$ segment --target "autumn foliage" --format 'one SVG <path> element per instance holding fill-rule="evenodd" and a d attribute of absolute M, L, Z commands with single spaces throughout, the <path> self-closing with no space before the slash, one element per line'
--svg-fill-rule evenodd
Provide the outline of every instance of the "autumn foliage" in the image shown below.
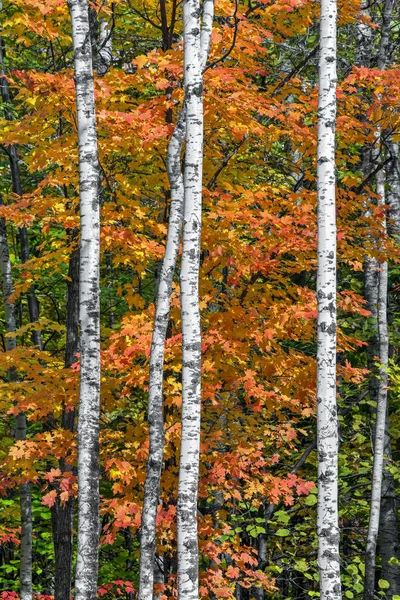
<path fill-rule="evenodd" d="M 211 51 L 205 77 L 204 197 L 201 269 L 202 355 L 203 390 L 199 509 L 201 598 L 234 598 L 238 583 L 251 599 L 256 588 L 263 587 L 268 597 L 293 597 L 296 582 L 310 592 L 317 590 L 315 546 L 316 458 L 312 448 L 303 464 L 296 465 L 315 438 L 316 268 L 316 140 L 317 94 L 315 74 L 317 3 L 312 0 L 217 0 Z M 71 369 L 64 366 L 66 291 L 69 259 L 77 247 L 79 233 L 77 131 L 69 17 L 65 0 L 6 0 L 1 17 L 7 79 L 12 97 L 12 119 L 0 111 L 1 216 L 7 224 L 15 290 L 12 298 L 17 314 L 17 349 L 0 352 L 0 504 L 4 513 L 0 527 L 2 600 L 17 598 L 18 582 L 14 566 L 19 544 L 18 484 L 29 480 L 34 493 L 34 586 L 39 600 L 51 596 L 52 545 L 49 509 L 58 499 L 62 504 L 77 496 L 76 434 L 62 427 L 62 415 L 77 409 L 79 352 Z M 154 317 L 155 283 L 165 244 L 170 199 L 165 160 L 167 144 L 182 103 L 181 5 L 171 0 L 165 3 L 170 42 L 165 46 L 157 1 L 91 3 L 93 26 L 102 18 L 111 20 L 115 58 L 108 72 L 95 80 L 101 174 L 101 308 L 102 312 L 101 533 L 99 598 L 134 597 L 137 581 L 139 527 L 148 445 L 146 415 L 150 344 Z M 339 80 L 337 137 L 339 286 L 338 377 L 343 438 L 341 469 L 369 469 L 366 408 L 351 409 L 367 386 L 368 311 L 362 295 L 362 271 L 365 254 L 390 256 L 393 266 L 398 264 L 399 250 L 381 227 L 382 207 L 365 210 L 367 199 L 377 199 L 371 181 L 365 181 L 359 164 L 363 146 L 374 143 L 376 129 L 399 131 L 399 68 L 385 70 L 353 66 L 356 49 L 353 38 L 360 11 L 360 2 L 345 0 L 340 5 L 341 52 L 351 67 L 342 69 Z M 157 583 L 164 599 L 176 595 L 176 509 L 180 430 L 181 376 L 181 344 L 178 276 L 174 282 L 165 361 L 165 448 L 158 522 L 157 556 L 163 567 L 165 581 Z M 344 566 L 355 566 L 367 515 L 361 496 L 344 486 L 343 492 L 359 526 L 343 532 L 349 551 Z M 13 192 L 7 153 L 12 144 L 18 148 L 24 195 Z M 41 308 L 39 321 L 31 324 L 27 316 L 26 295 L 34 284 Z M 14 417 L 22 411 L 28 416 L 28 439 L 16 442 L 13 438 Z M 23 264 L 19 252 L 19 230 L 27 226 L 32 256 Z M 268 536 L 267 564 L 259 564 L 259 539 Z M 40 350 L 30 341 L 32 329 L 41 330 L 45 346 Z M 345 578 L 344 588 L 352 591 L 362 575 Z M 17 380 L 9 380 L 10 368 L 19 374 Z M 377 24 L 366 19 L 374 35 Z M 354 436 L 361 436 L 358 449 L 354 445 Z M 290 571 L 293 583 L 284 583 Z"/>

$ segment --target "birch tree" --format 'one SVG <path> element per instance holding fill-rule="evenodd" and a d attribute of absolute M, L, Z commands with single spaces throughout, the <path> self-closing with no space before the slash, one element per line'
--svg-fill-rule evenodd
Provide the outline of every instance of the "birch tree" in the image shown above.
<path fill-rule="evenodd" d="M 318 261 L 317 284 L 318 319 L 317 382 L 318 486 L 318 510 L 317 523 L 318 545 L 318 564 L 320 576 L 320 596 L 322 600 L 335 600 L 341 598 L 338 511 L 338 425 L 336 395 L 336 241 L 335 160 L 336 94 L 336 31 L 337 9 L 335 0 L 321 0 L 320 30 L 318 130 L 317 169 L 318 213 Z"/>
<path fill-rule="evenodd" d="M 201 374 L 201 338 L 198 282 L 199 278 L 202 207 L 203 117 L 203 72 L 201 56 L 201 49 L 207 46 L 207 37 L 211 32 L 211 20 L 204 19 L 203 37 L 200 28 L 200 4 L 198 0 L 185 0 L 183 6 L 184 34 L 184 78 L 186 121 L 186 146 L 184 180 L 184 215 L 182 259 L 180 276 L 182 332 L 182 422 L 177 513 L 178 537 L 178 596 L 187 600 L 198 598 L 198 551 L 197 528 L 197 497 L 199 466 L 200 432 Z M 205 14 L 212 14 L 211 3 L 205 2 Z"/>
<path fill-rule="evenodd" d="M 81 229 L 80 252 L 79 312 L 80 316 L 81 344 L 80 393 L 78 428 L 78 542 L 75 587 L 75 597 L 79 600 L 95 599 L 97 592 L 99 529 L 99 420 L 100 398 L 100 365 L 99 278 L 100 243 L 99 186 L 99 170 L 96 125 L 92 55 L 90 36 L 88 4 L 87 0 L 70 0 L 69 5 L 71 17 L 74 57 L 78 127 L 80 198 L 80 219 Z"/>
<path fill-rule="evenodd" d="M 374 455 L 369 523 L 366 546 L 365 567 L 364 600 L 374 600 L 376 557 L 376 548 L 379 529 L 382 494 L 382 488 L 386 431 L 387 409 L 387 395 L 388 377 L 387 373 L 389 350 L 387 311 L 388 266 L 386 261 L 379 263 L 377 260 L 377 308 L 376 312 L 377 324 L 377 352 L 379 359 L 378 376 L 376 386 L 376 400 L 377 404 L 374 443 Z M 389 44 L 390 24 L 393 7 L 393 0 L 386 0 L 383 11 L 381 35 L 378 56 L 378 69 L 382 70 L 386 69 L 386 60 Z M 385 206 L 385 172 L 382 168 L 376 175 L 376 191 L 379 197 L 380 206 Z M 374 154 L 377 160 L 380 156 L 381 131 L 378 127 L 376 144 L 377 148 Z M 382 227 L 386 232 L 386 217 L 383 217 Z"/>
<path fill-rule="evenodd" d="M 144 492 L 144 499 L 142 512 L 139 587 L 139 600 L 151 600 L 153 596 L 154 572 L 154 563 L 156 540 L 156 516 L 160 491 L 160 480 L 162 467 L 164 443 L 163 396 L 163 373 L 165 342 L 169 318 L 172 284 L 180 242 L 183 212 L 183 200 L 184 192 L 180 161 L 182 146 L 185 134 L 185 118 L 183 110 L 168 147 L 167 166 L 171 192 L 171 201 L 167 242 L 159 282 L 155 321 L 151 345 L 148 411 L 148 420 L 150 444 Z"/>
<path fill-rule="evenodd" d="M 173 277 L 175 271 L 182 229 L 185 192 L 184 180 L 181 168 L 181 153 L 186 131 L 186 96 L 184 106 L 179 116 L 175 129 L 168 146 L 167 157 L 167 171 L 170 185 L 171 201 L 166 248 L 158 284 L 155 319 L 150 356 L 149 396 L 148 405 L 148 419 L 150 444 L 144 491 L 144 499 L 142 512 L 139 587 L 139 600 L 151 600 L 153 596 L 155 552 L 156 542 L 156 515 L 159 501 L 164 442 L 163 399 L 163 375 L 165 344 L 169 317 Z M 209 0 L 204 4 L 200 43 L 200 67 L 202 75 L 206 64 L 210 44 L 214 5 L 213 1 Z"/>
<path fill-rule="evenodd" d="M 399 525 L 397 515 L 397 502 L 394 478 L 387 465 L 392 461 L 391 443 L 389 425 L 389 412 L 387 408 L 385 423 L 384 460 L 383 470 L 382 491 L 379 531 L 380 543 L 379 543 L 382 562 L 381 578 L 388 581 L 390 587 L 386 591 L 386 595 L 389 600 L 395 595 L 400 595 L 400 570 L 399 566 L 400 556 L 400 542 Z M 400 240 L 400 169 L 398 144 L 391 139 L 387 147 L 391 157 L 386 173 L 386 182 L 388 186 L 385 202 L 390 206 L 388 226 L 388 233 L 398 244 Z"/>
<path fill-rule="evenodd" d="M 370 600 L 374 598 L 376 555 L 377 540 L 379 528 L 384 460 L 385 436 L 385 428 L 387 408 L 387 393 L 388 377 L 387 373 L 389 345 L 388 340 L 387 313 L 387 288 L 388 272 L 387 261 L 379 264 L 377 299 L 377 309 L 379 365 L 379 373 L 377 395 L 377 403 L 374 444 L 374 454 L 371 497 L 369 526 L 367 535 L 365 569 L 364 598 Z M 383 169 L 377 176 L 377 185 L 376 190 L 380 197 L 380 203 L 384 204 L 385 200 L 385 178 Z"/>

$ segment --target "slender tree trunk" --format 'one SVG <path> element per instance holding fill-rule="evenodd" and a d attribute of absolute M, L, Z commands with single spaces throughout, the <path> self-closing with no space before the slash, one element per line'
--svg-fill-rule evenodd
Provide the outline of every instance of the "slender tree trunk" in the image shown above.
<path fill-rule="evenodd" d="M 8 151 L 12 180 L 12 188 L 14 193 L 22 198 L 23 192 L 18 157 L 18 153 L 16 145 L 10 145 Z M 8 82 L 4 75 L 3 51 L 2 40 L 0 37 L 0 65 L 1 93 L 3 102 L 5 105 L 5 116 L 8 121 L 14 119 L 10 108 L 11 100 L 9 90 Z M 31 287 L 27 294 L 29 318 L 30 322 L 37 322 L 39 318 L 39 307 L 34 286 Z M 21 260 L 24 263 L 28 261 L 30 257 L 28 233 L 24 225 L 20 230 Z M 38 348 L 42 349 L 42 345 L 41 332 L 35 329 L 32 333 L 32 341 Z M 0 11 L 2 6 L 0 2 Z"/>
<path fill-rule="evenodd" d="M 383 472 L 381 510 L 380 516 L 379 543 L 382 562 L 381 578 L 389 582 L 390 586 L 386 593 L 386 597 L 390 600 L 395 595 L 400 595 L 400 541 L 398 516 L 398 504 L 393 476 L 387 467 L 387 462 L 391 460 L 391 447 L 389 427 L 389 411 L 387 409 L 385 423 L 385 437 L 384 456 L 389 459 L 384 461 Z M 399 244 L 400 240 L 400 168 L 398 143 L 389 141 L 389 151 L 393 160 L 389 163 L 386 175 L 386 182 L 389 184 L 386 201 L 390 208 L 389 215 L 388 232 Z M 397 564 L 390 559 L 397 559 Z"/>
<path fill-rule="evenodd" d="M 79 303 L 81 338 L 80 398 L 78 426 L 78 540 L 75 591 L 76 600 L 94 600 L 97 592 L 99 529 L 99 423 L 100 401 L 100 316 L 99 293 L 100 231 L 99 191 L 99 169 L 96 126 L 92 56 L 90 37 L 88 4 L 87 0 L 69 0 L 69 6 L 71 15 L 74 56 L 78 127 L 80 194 L 80 221 L 81 225 Z"/>
<path fill-rule="evenodd" d="M 32 600 L 32 517 L 30 484 L 27 482 L 19 485 L 20 496 L 21 531 L 20 562 L 20 596 L 21 600 Z M 15 307 L 13 303 L 7 301 L 9 297 L 13 294 L 13 286 L 11 264 L 9 256 L 9 252 L 5 220 L 0 218 L 0 266 L 2 277 L 2 286 L 7 333 L 15 333 L 16 329 L 15 312 Z M 26 440 L 27 426 L 25 413 L 21 412 L 16 416 L 15 433 L 16 440 Z M 5 341 L 7 352 L 16 348 L 16 337 L 7 337 Z M 10 381 L 16 381 L 16 371 L 13 369 L 9 371 L 9 377 Z"/>
<path fill-rule="evenodd" d="M 55 554 L 55 569 L 54 594 L 55 600 L 70 600 L 71 592 L 73 540 L 72 532 L 74 499 L 70 498 L 66 503 L 62 504 L 58 496 L 51 510 L 54 548 Z M 79 314 L 79 251 L 75 250 L 71 255 L 69 263 L 67 290 L 66 327 L 65 369 L 69 369 L 76 360 L 76 355 L 79 349 L 79 334 L 78 330 Z M 63 411 L 61 425 L 64 430 L 75 431 L 75 411 Z M 59 466 L 62 471 L 73 471 L 73 466 L 62 459 Z"/>
<path fill-rule="evenodd" d="M 387 392 L 388 378 L 387 373 L 389 344 L 388 343 L 387 312 L 387 262 L 380 263 L 380 270 L 378 276 L 378 304 L 377 311 L 379 355 L 379 374 L 375 430 L 374 445 L 374 457 L 372 483 L 370 517 L 367 537 L 365 567 L 364 600 L 373 600 L 374 596 L 376 560 L 376 547 L 379 528 L 384 460 L 385 438 L 385 427 L 387 408 Z M 377 176 L 377 192 L 380 196 L 380 202 L 383 206 L 385 202 L 385 192 L 384 188 L 385 180 L 383 169 Z"/>
<path fill-rule="evenodd" d="M 389 235 L 393 236 L 400 243 L 400 172 L 399 149 L 398 143 L 391 140 L 389 143 L 389 151 L 392 158 L 388 166 L 387 173 L 387 182 L 389 185 L 389 189 L 387 195 L 387 200 L 390 207 L 388 229 Z"/>
<path fill-rule="evenodd" d="M 156 516 L 160 492 L 160 481 L 163 458 L 164 436 L 163 401 L 163 378 L 164 350 L 170 310 L 170 299 L 179 246 L 182 225 L 184 188 L 180 162 L 182 146 L 185 134 L 185 113 L 182 111 L 168 148 L 167 167 L 171 191 L 171 204 L 166 248 L 159 281 L 155 320 L 151 347 L 148 410 L 148 418 L 150 442 L 149 453 L 144 491 L 144 499 L 142 512 L 139 587 L 139 600 L 152 600 L 153 595 L 155 550 L 156 542 Z"/>
<path fill-rule="evenodd" d="M 157 287 L 156 313 L 150 357 L 148 416 L 150 443 L 144 493 L 144 498 L 142 514 L 139 585 L 139 600 L 152 600 L 153 596 L 155 552 L 156 542 L 156 517 L 160 491 L 160 481 L 163 459 L 164 436 L 163 401 L 163 373 L 165 342 L 168 326 L 172 285 L 179 248 L 182 227 L 185 189 L 181 168 L 181 152 L 186 130 L 186 103 L 185 103 L 168 146 L 167 161 L 167 169 L 170 185 L 171 199 L 167 243 Z M 201 74 L 205 67 L 209 49 L 213 16 L 213 2 L 209 0 L 204 4 L 199 57 Z"/>
<path fill-rule="evenodd" d="M 201 37 L 200 22 L 200 4 L 198 0 L 184 0 L 183 8 L 184 30 L 184 76 L 186 119 L 186 146 L 184 180 L 184 218 L 182 258 L 180 279 L 181 287 L 182 344 L 182 424 L 177 511 L 178 537 L 178 597 L 187 600 L 198 600 L 198 548 L 197 525 L 197 500 L 200 440 L 201 366 L 201 337 L 198 282 L 199 278 L 202 207 L 203 118 L 203 71 L 201 51 L 209 42 L 207 38 L 211 31 L 211 26 Z M 212 6 L 212 2 L 206 2 L 204 6 L 205 12 Z"/>
<path fill-rule="evenodd" d="M 110 67 L 112 60 L 112 52 L 113 48 L 112 39 L 112 27 L 110 21 L 103 16 L 99 22 L 99 33 L 97 45 L 97 57 L 95 63 L 95 69 L 98 76 L 102 76 L 106 74 Z"/>
<path fill-rule="evenodd" d="M 388 266 L 386 261 L 379 264 L 378 277 L 377 320 L 379 369 L 374 447 L 374 455 L 372 481 L 370 514 L 366 545 L 364 593 L 364 600 L 373 600 L 375 589 L 376 550 L 380 519 L 385 442 L 385 431 L 387 411 L 387 393 L 388 377 L 387 373 L 389 348 L 387 313 Z M 382 22 L 381 35 L 378 58 L 378 69 L 384 70 L 386 66 L 386 60 L 389 43 L 390 24 L 393 7 L 393 0 L 385 0 Z M 385 206 L 385 172 L 382 168 L 376 175 L 376 191 L 380 198 L 379 202 L 380 206 Z M 379 148 L 380 142 L 381 133 L 378 129 L 377 136 L 377 147 Z M 386 231 L 386 217 L 383 217 L 383 227 Z M 376 153 L 379 159 L 379 149 Z"/>
<path fill-rule="evenodd" d="M 20 483 L 21 544 L 20 549 L 20 600 L 32 600 L 32 512 L 30 483 Z M 16 332 L 15 305 L 6 301 L 13 293 L 12 275 L 5 220 L 0 219 L 0 254 L 3 294 L 5 306 L 6 328 L 8 332 Z M 5 106 L 5 115 L 8 120 L 12 120 L 8 82 L 5 76 L 3 56 L 3 41 L 0 36 L 0 83 L 2 100 Z M 16 146 L 12 145 L 9 149 L 9 157 L 14 191 L 22 195 Z M 26 416 L 21 412 L 16 418 L 16 429 L 15 436 L 17 440 L 25 440 L 27 432 Z M 13 350 L 16 346 L 16 337 L 6 338 L 6 350 Z M 10 380 L 16 377 L 15 372 L 10 372 Z M 19 184 L 19 193 L 16 189 L 17 180 Z M 2 10 L 2 1 L 0 0 L 0 13 Z"/>
<path fill-rule="evenodd" d="M 318 263 L 317 284 L 318 318 L 317 383 L 318 486 L 318 510 L 317 523 L 318 545 L 318 562 L 320 577 L 320 600 L 335 600 L 341 598 L 338 510 L 338 451 L 339 445 L 336 394 L 336 217 L 335 194 L 335 137 L 336 115 L 336 31 L 337 9 L 335 0 L 321 0 L 320 34 L 318 133 L 317 173 L 318 197 Z"/>
<path fill-rule="evenodd" d="M 385 425 L 384 456 L 381 505 L 379 531 L 379 543 L 382 562 L 381 574 L 381 578 L 387 581 L 390 585 L 389 589 L 385 590 L 386 599 L 390 600 L 396 595 L 400 595 L 400 544 L 398 523 L 397 516 L 397 501 L 393 477 L 387 467 L 387 459 L 391 460 L 391 452 L 389 431 L 388 410 L 386 414 Z M 395 561 L 391 561 L 394 557 Z"/>

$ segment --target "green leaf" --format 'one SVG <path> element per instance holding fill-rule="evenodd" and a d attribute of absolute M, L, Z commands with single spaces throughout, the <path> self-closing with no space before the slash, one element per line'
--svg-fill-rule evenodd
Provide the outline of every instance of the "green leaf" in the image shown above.
<path fill-rule="evenodd" d="M 307 506 L 312 506 L 316 504 L 317 504 L 317 497 L 314 495 L 308 495 L 305 499 L 305 501 L 304 501 Z"/>
<path fill-rule="evenodd" d="M 385 580 L 381 579 L 378 582 L 378 586 L 382 589 L 388 589 L 390 586 L 389 582 Z"/>
<path fill-rule="evenodd" d="M 290 517 L 285 511 L 281 510 L 280 510 L 275 513 L 275 516 L 278 521 L 283 523 L 286 524 L 289 522 L 290 518 Z"/>
<path fill-rule="evenodd" d="M 276 531 L 276 535 L 281 537 L 285 537 L 289 535 L 290 533 L 291 532 L 287 529 L 280 529 Z"/>
<path fill-rule="evenodd" d="M 352 599 L 354 596 L 354 594 L 349 590 L 348 589 L 345 593 L 345 596 L 348 598 Z"/>
<path fill-rule="evenodd" d="M 350 574 L 356 575 L 358 573 L 358 569 L 356 565 L 351 564 L 346 567 L 347 572 Z"/>

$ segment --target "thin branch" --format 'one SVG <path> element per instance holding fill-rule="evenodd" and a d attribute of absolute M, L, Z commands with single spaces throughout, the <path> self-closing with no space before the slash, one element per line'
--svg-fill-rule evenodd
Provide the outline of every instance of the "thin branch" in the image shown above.
<path fill-rule="evenodd" d="M 378 164 L 359 185 L 355 190 L 356 194 L 360 194 L 363 189 L 373 177 L 389 163 L 392 161 L 392 157 L 388 157 L 384 162 Z"/>
<path fill-rule="evenodd" d="M 317 44 L 308 55 L 297 65 L 291 70 L 289 74 L 284 77 L 278 84 L 275 88 L 272 93 L 272 97 L 293 77 L 307 64 L 309 60 L 317 54 L 319 47 Z"/>
<path fill-rule="evenodd" d="M 215 184 L 217 179 L 223 170 L 228 164 L 232 157 L 235 156 L 247 138 L 246 134 L 239 143 L 235 147 L 223 160 L 221 164 L 216 171 L 209 181 L 206 185 L 207 189 L 211 190 Z"/>

